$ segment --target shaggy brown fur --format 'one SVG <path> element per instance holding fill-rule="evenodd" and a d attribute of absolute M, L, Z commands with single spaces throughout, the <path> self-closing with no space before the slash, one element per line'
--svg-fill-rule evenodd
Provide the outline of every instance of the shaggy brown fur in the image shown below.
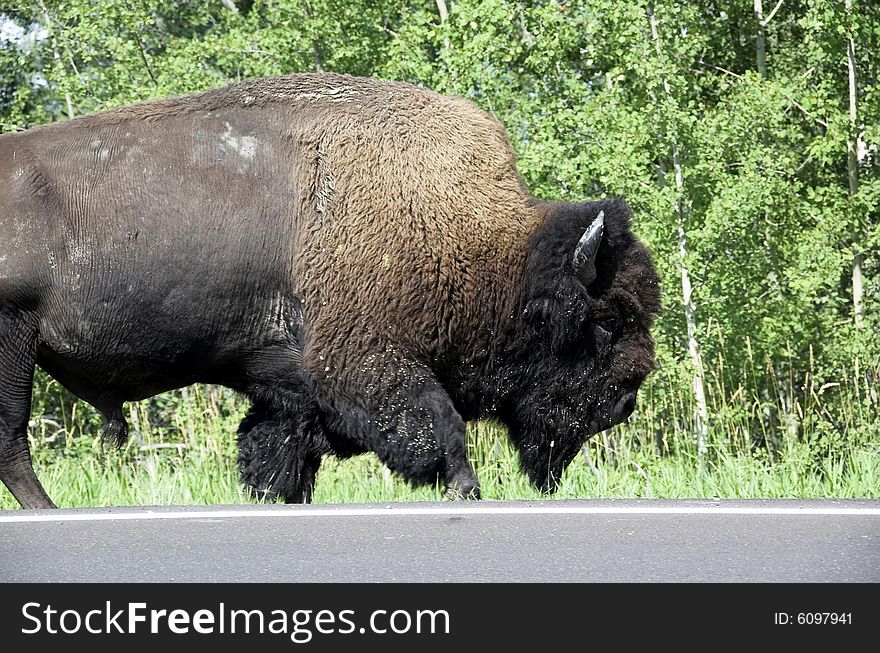
<path fill-rule="evenodd" d="M 193 95 L 145 102 L 52 125 L 51 129 L 91 130 L 132 121 L 167 122 L 174 117 L 197 121 L 200 115 L 237 108 L 268 109 L 281 118 L 281 137 L 291 142 L 298 159 L 288 161 L 291 190 L 297 200 L 291 272 L 315 338 L 309 342 L 307 361 L 320 380 L 327 366 L 343 375 L 347 357 L 357 340 L 391 339 L 424 358 L 447 357 L 451 345 L 478 352 L 489 345 L 488 337 L 511 313 L 524 268 L 522 251 L 544 213 L 534 207 L 516 169 L 516 159 L 502 124 L 468 100 L 445 96 L 406 83 L 323 73 L 254 79 Z M 476 321 L 488 330 L 474 332 Z"/>

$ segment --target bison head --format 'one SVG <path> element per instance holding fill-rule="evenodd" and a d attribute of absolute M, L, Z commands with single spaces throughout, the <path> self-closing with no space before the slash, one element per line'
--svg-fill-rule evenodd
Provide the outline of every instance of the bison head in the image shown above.
<path fill-rule="evenodd" d="M 521 309 L 499 371 L 504 392 L 498 403 L 498 416 L 508 427 L 530 481 L 547 493 L 555 490 L 562 473 L 588 437 L 625 420 L 634 409 L 638 389 L 655 364 L 651 324 L 660 307 L 659 279 L 647 250 L 630 231 L 628 206 L 621 199 L 589 203 L 536 203 L 535 208 L 545 214 L 542 222 L 528 243 Z"/>

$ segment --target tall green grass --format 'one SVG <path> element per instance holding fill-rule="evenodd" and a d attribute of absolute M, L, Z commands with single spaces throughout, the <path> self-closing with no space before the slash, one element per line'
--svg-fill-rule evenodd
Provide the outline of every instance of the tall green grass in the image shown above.
<path fill-rule="evenodd" d="M 880 498 L 880 406 L 875 380 L 880 377 L 880 369 L 855 359 L 832 383 L 818 383 L 812 370 L 798 379 L 779 364 L 751 364 L 730 371 L 719 356 L 706 376 L 711 428 L 707 455 L 699 457 L 691 426 L 695 408 L 689 394 L 672 390 L 687 386 L 687 370 L 679 366 L 660 367 L 641 391 L 637 409 L 628 422 L 591 439 L 563 477 L 557 498 L 700 498 L 845 497 Z M 250 502 L 237 483 L 235 431 L 246 410 L 245 402 L 227 389 L 198 385 L 127 406 L 132 435 L 122 449 L 103 448 L 99 436 L 101 418 L 86 404 L 75 401 L 53 381 L 40 375 L 30 427 L 32 452 L 38 475 L 55 502 L 64 507 L 119 505 L 226 504 Z M 389 472 L 373 455 L 366 455 L 343 461 L 328 457 L 320 469 L 314 499 L 317 503 L 439 500 L 440 489 L 428 487 L 413 488 Z M 480 480 L 485 499 L 543 499 L 518 469 L 518 461 L 501 425 L 480 421 L 469 428 L 469 454 Z M 0 489 L 0 509 L 18 507 L 5 488 Z"/>

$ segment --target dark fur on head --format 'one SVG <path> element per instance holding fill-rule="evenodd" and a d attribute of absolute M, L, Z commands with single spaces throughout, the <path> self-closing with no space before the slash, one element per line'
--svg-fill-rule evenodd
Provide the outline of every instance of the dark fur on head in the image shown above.
<path fill-rule="evenodd" d="M 633 410 L 637 390 L 654 365 L 654 346 L 649 331 L 653 318 L 660 310 L 659 280 L 647 249 L 631 234 L 629 209 L 621 198 L 599 202 L 574 204 L 550 203 L 537 206 L 545 211 L 545 218 L 528 243 L 522 317 L 516 322 L 498 372 L 505 392 L 497 416 L 506 423 L 520 452 L 523 468 L 534 483 L 546 491 L 554 490 L 562 473 L 588 437 L 624 420 Z M 571 262 L 575 244 L 601 210 L 605 212 L 605 234 L 596 259 L 597 279 L 587 287 L 580 282 Z"/>

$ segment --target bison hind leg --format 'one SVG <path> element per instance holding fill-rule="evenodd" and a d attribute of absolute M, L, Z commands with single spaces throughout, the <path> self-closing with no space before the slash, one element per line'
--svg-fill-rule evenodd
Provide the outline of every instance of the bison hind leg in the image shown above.
<path fill-rule="evenodd" d="M 0 305 L 0 479 L 6 486 L 23 508 L 54 508 L 55 505 L 46 493 L 35 473 L 30 454 L 27 432 L 30 411 L 36 351 L 37 329 L 34 323 Z"/>
<path fill-rule="evenodd" d="M 241 483 L 247 487 L 254 498 L 273 501 L 280 497 L 287 503 L 310 503 L 316 477 L 323 455 L 330 452 L 331 448 L 316 421 L 313 408 L 309 406 L 277 406 L 258 401 L 252 407 L 239 427 L 238 436 L 239 451 L 238 460 Z"/>

